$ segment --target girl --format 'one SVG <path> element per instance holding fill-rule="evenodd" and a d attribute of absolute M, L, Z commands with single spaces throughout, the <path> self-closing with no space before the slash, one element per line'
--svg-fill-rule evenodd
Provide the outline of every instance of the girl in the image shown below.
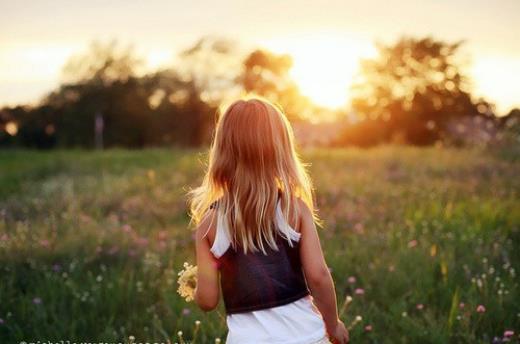
<path fill-rule="evenodd" d="M 327 337 L 338 343 L 347 343 L 349 335 L 345 326 L 338 316 L 334 284 L 323 255 L 315 224 L 318 219 L 314 212 L 311 182 L 294 148 L 292 128 L 282 111 L 264 99 L 256 98 L 248 100 L 239 100 L 232 104 L 219 119 L 209 158 L 209 166 L 201 186 L 190 192 L 190 209 L 192 220 L 197 224 L 196 235 L 197 286 L 194 299 L 201 309 L 209 311 L 217 307 L 221 287 L 228 329 L 227 344 L 270 343 L 298 344 L 330 343 Z"/>

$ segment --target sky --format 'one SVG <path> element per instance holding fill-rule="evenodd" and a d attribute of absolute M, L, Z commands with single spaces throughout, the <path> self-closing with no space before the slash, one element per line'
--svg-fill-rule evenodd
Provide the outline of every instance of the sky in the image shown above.
<path fill-rule="evenodd" d="M 192 45 L 201 37 L 211 34 L 233 39 L 246 46 L 266 48 L 275 52 L 292 54 L 294 63 L 291 74 L 304 94 L 319 104 L 333 108 L 344 105 L 348 100 L 348 87 L 357 70 L 359 58 L 374 56 L 374 41 L 390 43 L 404 35 L 422 37 L 427 35 L 450 42 L 465 40 L 462 52 L 468 62 L 467 72 L 473 81 L 474 93 L 496 104 L 498 114 L 506 114 L 511 108 L 520 106 L 520 0 L 428 0 L 298 1 L 294 0 L 262 1 L 250 0 L 192 1 L 160 0 L 139 1 L 131 0 L 91 1 L 39 0 L 0 1 L 0 106 L 35 102 L 59 84 L 62 66 L 70 56 L 85 51 L 93 40 L 106 41 L 117 39 L 124 44 L 132 44 L 137 54 L 146 58 L 149 70 L 172 63 L 177 52 Z"/>

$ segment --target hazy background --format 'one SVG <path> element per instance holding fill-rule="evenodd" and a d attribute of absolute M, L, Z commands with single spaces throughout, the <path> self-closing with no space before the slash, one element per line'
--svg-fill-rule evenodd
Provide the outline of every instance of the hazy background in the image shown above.
<path fill-rule="evenodd" d="M 405 34 L 419 36 L 432 35 L 436 38 L 449 41 L 467 40 L 465 50 L 469 59 L 468 71 L 474 82 L 474 93 L 496 104 L 498 115 L 505 115 L 511 108 L 520 106 L 520 90 L 517 80 L 520 75 L 520 3 L 515 0 L 502 0 L 494 2 L 483 0 L 438 1 L 434 0 L 388 2 L 379 0 L 357 1 L 219 1 L 73 1 L 0 1 L 0 15 L 0 105 L 13 105 L 35 101 L 59 83 L 61 67 L 71 55 L 84 51 L 92 40 L 104 41 L 116 38 L 125 44 L 132 43 L 139 55 L 147 59 L 143 72 L 174 63 L 176 54 L 203 36 L 213 34 L 235 39 L 246 47 L 256 46 L 291 54 L 294 58 L 294 76 L 303 93 L 313 98 L 321 105 L 336 107 L 345 106 L 349 99 L 348 85 L 357 68 L 358 58 L 372 53 L 374 40 L 393 41 Z M 315 89 L 325 86 L 332 94 L 325 96 Z M 332 58 L 332 62 L 320 70 L 315 65 Z"/>

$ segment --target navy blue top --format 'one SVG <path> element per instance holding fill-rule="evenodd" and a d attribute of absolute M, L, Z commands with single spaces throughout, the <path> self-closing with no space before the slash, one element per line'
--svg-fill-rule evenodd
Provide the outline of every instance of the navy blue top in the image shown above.
<path fill-rule="evenodd" d="M 293 242 L 293 248 L 289 245 L 288 241 L 276 231 L 275 238 L 279 251 L 274 250 L 266 243 L 266 255 L 261 251 L 244 253 L 240 246 L 235 250 L 231 244 L 222 256 L 217 259 L 221 277 L 220 281 L 225 307 L 227 314 L 246 312 L 264 309 L 287 304 L 297 300 L 309 294 L 309 290 L 303 273 L 299 251 L 299 241 Z"/>

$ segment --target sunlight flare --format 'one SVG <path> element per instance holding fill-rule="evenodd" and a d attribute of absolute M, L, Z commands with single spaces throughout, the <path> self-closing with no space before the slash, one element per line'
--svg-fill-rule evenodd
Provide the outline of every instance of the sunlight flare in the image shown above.
<path fill-rule="evenodd" d="M 359 67 L 360 59 L 374 56 L 376 52 L 374 47 L 369 41 L 337 34 L 325 33 L 308 34 L 295 37 L 286 37 L 266 42 L 267 47 L 278 53 L 285 53 L 293 56 L 293 65 L 290 74 L 300 88 L 302 93 L 310 98 L 314 102 L 319 105 L 330 108 L 339 108 L 345 106 L 349 98 L 349 87 Z"/>

